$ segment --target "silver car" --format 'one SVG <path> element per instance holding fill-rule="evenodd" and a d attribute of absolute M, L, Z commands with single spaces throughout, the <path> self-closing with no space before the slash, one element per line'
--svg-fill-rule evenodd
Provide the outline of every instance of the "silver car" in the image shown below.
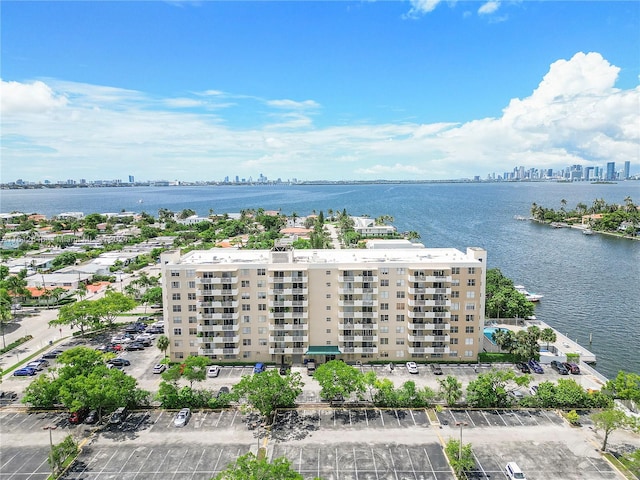
<path fill-rule="evenodd" d="M 178 427 L 182 427 L 186 425 L 191 415 L 191 412 L 189 408 L 184 408 L 179 411 L 174 420 L 174 426 Z"/>
<path fill-rule="evenodd" d="M 208 368 L 207 375 L 208 377 L 213 378 L 218 377 L 218 376 L 220 372 L 220 367 L 216 365 L 213 365 Z"/>

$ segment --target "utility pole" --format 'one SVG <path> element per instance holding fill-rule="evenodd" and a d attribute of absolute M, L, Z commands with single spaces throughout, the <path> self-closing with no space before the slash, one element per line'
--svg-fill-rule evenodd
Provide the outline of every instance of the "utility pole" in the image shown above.
<path fill-rule="evenodd" d="M 52 425 L 44 427 L 42 428 L 45 430 L 49 430 L 50 450 L 49 456 L 49 460 L 51 467 L 52 474 L 52 478 L 55 478 L 55 466 L 53 458 L 53 451 L 52 430 L 58 429 L 56 425 L 50 426 Z"/>

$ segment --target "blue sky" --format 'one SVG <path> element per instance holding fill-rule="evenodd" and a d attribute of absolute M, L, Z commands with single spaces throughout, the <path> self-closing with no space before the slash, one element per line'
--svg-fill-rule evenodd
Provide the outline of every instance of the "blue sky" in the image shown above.
<path fill-rule="evenodd" d="M 117 179 L 220 180 L 226 176 L 313 179 L 446 179 L 501 174 L 518 166 L 559 169 L 574 164 L 602 166 L 611 161 L 632 160 L 632 172 L 640 172 L 640 2 L 462 1 L 416 0 L 412 1 L 252 2 L 1 2 L 2 151 L 1 180 Z"/>

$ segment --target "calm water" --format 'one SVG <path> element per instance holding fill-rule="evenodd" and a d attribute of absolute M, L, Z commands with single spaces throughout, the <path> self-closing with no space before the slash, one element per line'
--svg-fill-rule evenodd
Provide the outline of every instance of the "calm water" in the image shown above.
<path fill-rule="evenodd" d="M 613 377 L 619 369 L 640 372 L 640 242 L 618 239 L 600 235 L 586 236 L 577 231 L 550 228 L 525 221 L 514 221 L 514 215 L 528 216 L 532 202 L 559 209 L 564 198 L 569 209 L 580 202 L 591 205 L 597 197 L 611 203 L 621 203 L 630 195 L 636 204 L 640 202 L 640 182 L 624 182 L 613 185 L 538 183 L 469 184 L 294 186 L 234 187 L 151 187 L 18 191 L 0 191 L 0 211 L 36 212 L 51 215 L 67 211 L 97 212 L 144 211 L 156 215 L 162 207 L 176 212 L 189 207 L 200 214 L 234 212 L 249 208 L 280 209 L 283 213 L 305 215 L 313 212 L 346 209 L 351 215 L 392 215 L 399 231 L 414 230 L 420 234 L 425 245 L 431 247 L 455 247 L 463 250 L 470 246 L 484 247 L 488 252 L 488 266 L 499 268 L 516 283 L 524 284 L 530 291 L 546 295 L 535 311 L 537 316 L 597 354 L 599 371 Z M 593 337 L 592 345 L 587 344 L 591 333 Z"/>

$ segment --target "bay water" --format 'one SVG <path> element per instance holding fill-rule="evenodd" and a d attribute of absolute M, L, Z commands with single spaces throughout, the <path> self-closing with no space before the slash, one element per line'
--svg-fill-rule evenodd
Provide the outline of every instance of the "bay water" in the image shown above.
<path fill-rule="evenodd" d="M 589 206 L 597 199 L 623 204 L 626 196 L 640 204 L 640 182 L 627 181 L 614 184 L 536 182 L 526 183 L 469 183 L 294 185 L 82 188 L 0 191 L 0 212 L 36 212 L 50 216 L 69 211 L 80 211 L 86 214 L 127 211 L 146 212 L 156 216 L 161 208 L 177 212 L 189 208 L 204 216 L 210 213 L 238 212 L 243 209 L 280 210 L 282 214 L 303 216 L 314 213 L 345 210 L 350 214 L 375 216 L 390 215 L 399 231 L 417 231 L 426 247 L 452 247 L 464 250 L 470 246 L 482 247 L 488 251 L 488 268 L 497 267 L 517 284 L 524 284 L 529 291 L 545 295 L 536 308 L 536 316 L 596 354 L 598 371 L 611 378 L 620 370 L 640 372 L 640 242 L 599 234 L 588 236 L 577 230 L 553 228 L 533 222 L 515 220 L 516 216 L 529 216 L 532 203 L 560 210 L 564 198 L 567 210 L 582 202 Z"/>

